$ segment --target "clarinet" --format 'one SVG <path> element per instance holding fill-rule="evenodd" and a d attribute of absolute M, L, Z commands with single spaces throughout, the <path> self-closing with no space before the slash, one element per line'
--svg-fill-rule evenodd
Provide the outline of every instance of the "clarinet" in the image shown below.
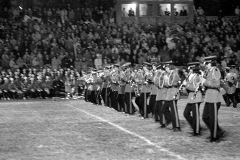
<path fill-rule="evenodd" d="M 190 99 L 195 99 L 197 95 L 198 91 L 199 91 L 202 84 L 203 83 L 199 83 L 199 84 L 195 90 L 194 93 L 193 97 Z"/>
<path fill-rule="evenodd" d="M 184 81 L 185 83 L 188 79 L 191 73 L 189 73 L 187 77 L 185 79 L 181 84 L 179 88 L 177 93 L 175 94 L 173 98 L 176 99 L 178 95 L 183 89 L 184 85 L 185 87 Z"/>

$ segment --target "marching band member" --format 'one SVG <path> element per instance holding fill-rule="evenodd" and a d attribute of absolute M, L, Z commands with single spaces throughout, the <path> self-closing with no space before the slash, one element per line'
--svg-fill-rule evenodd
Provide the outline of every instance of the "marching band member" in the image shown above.
<path fill-rule="evenodd" d="M 97 83 L 97 71 L 95 68 L 92 72 L 92 77 L 93 75 L 92 80 L 92 91 L 90 96 L 91 98 L 92 103 L 96 105 L 97 103 L 97 86 L 98 88 L 96 81 Z"/>
<path fill-rule="evenodd" d="M 112 105 L 111 100 L 111 96 L 110 96 L 112 91 L 111 88 L 111 77 L 110 79 L 111 75 L 110 73 L 111 73 L 112 66 L 107 66 L 109 67 L 105 67 L 107 68 L 106 79 L 107 84 L 106 95 L 107 106 L 111 108 L 112 108 L 111 103 Z"/>
<path fill-rule="evenodd" d="M 21 84 L 21 88 L 20 86 L 22 93 L 23 91 L 23 99 L 29 98 L 29 94 L 28 89 L 29 85 L 28 78 L 25 76 L 24 76 L 22 81 Z"/>
<path fill-rule="evenodd" d="M 24 94 L 23 93 L 21 87 L 21 78 L 19 76 L 20 73 L 19 72 L 16 76 L 15 74 L 15 78 L 14 82 L 17 88 L 17 98 L 23 99 Z"/>
<path fill-rule="evenodd" d="M 109 105 L 108 98 L 108 82 L 109 84 L 108 79 L 108 74 L 109 70 L 108 72 L 109 67 L 107 65 L 104 70 L 104 75 L 102 77 L 103 82 L 102 83 L 102 90 L 101 95 L 103 99 L 104 105 L 104 106 L 108 106 Z"/>
<path fill-rule="evenodd" d="M 125 104 L 125 100 L 124 99 L 126 82 L 124 81 L 125 73 L 124 69 L 121 65 L 119 72 L 118 88 L 118 96 L 117 101 L 118 99 L 119 110 L 120 112 L 124 112 L 127 113 L 127 109 Z"/>
<path fill-rule="evenodd" d="M 75 86 L 76 81 L 75 77 L 74 72 L 75 71 L 71 70 L 69 82 L 70 82 L 71 90 L 70 94 L 70 98 L 75 98 L 75 96 L 77 91 L 76 84 Z"/>
<path fill-rule="evenodd" d="M 149 113 L 152 113 L 152 116 L 156 115 L 155 114 L 154 110 L 156 105 L 156 103 L 157 89 L 158 89 L 156 85 L 154 85 L 154 79 L 156 75 L 157 71 L 156 70 L 156 63 L 152 63 L 152 70 L 150 71 L 150 75 L 148 77 L 148 81 L 150 85 L 151 89 L 149 100 L 148 103 L 149 101 L 148 105 Z"/>
<path fill-rule="evenodd" d="M 118 69 L 120 66 L 119 64 L 115 64 L 113 67 L 112 73 L 111 76 L 111 89 L 112 91 L 110 95 L 111 97 L 111 104 L 112 108 L 113 108 L 118 111 L 119 111 L 118 100 L 117 102 L 118 94 L 118 77 L 119 77 L 118 73 Z"/>
<path fill-rule="evenodd" d="M 126 108 L 127 108 L 125 112 L 131 115 L 134 114 L 134 110 L 132 102 L 132 98 L 134 94 L 133 87 L 132 89 L 130 82 L 131 84 L 131 69 L 129 68 L 131 64 L 130 62 L 126 63 L 122 66 L 125 67 L 126 67 L 125 76 L 124 75 L 123 79 L 126 83 L 125 90 L 125 100 Z"/>
<path fill-rule="evenodd" d="M 139 108 L 141 112 L 142 117 L 144 118 L 148 118 L 148 114 L 149 110 L 147 105 L 147 101 L 149 94 L 150 96 L 151 89 L 149 84 L 147 80 L 147 76 L 151 75 L 150 74 L 150 72 L 147 67 L 152 65 L 150 63 L 144 62 L 144 66 L 143 68 L 144 72 L 144 76 L 143 74 L 140 84 L 141 82 L 141 87 L 140 89 L 141 91 L 139 104 Z"/>
<path fill-rule="evenodd" d="M 221 103 L 221 97 L 219 89 L 220 89 L 220 81 L 221 75 L 220 71 L 217 67 L 216 68 L 217 64 L 214 60 L 217 58 L 213 56 L 214 57 L 206 57 L 205 60 L 208 64 L 207 65 L 207 69 L 208 71 L 206 75 L 206 79 L 204 80 L 203 81 L 203 87 L 204 85 L 206 91 L 205 96 L 205 103 L 202 117 L 204 122 L 210 130 L 211 134 L 210 138 L 210 142 L 217 142 L 224 136 L 225 132 L 219 127 L 218 122 L 218 110 L 220 109 Z"/>
<path fill-rule="evenodd" d="M 76 95 L 81 97 L 82 98 L 84 93 L 84 89 L 85 83 L 80 74 L 78 72 L 76 75 L 77 77 L 76 78 L 75 87 L 76 91 Z"/>
<path fill-rule="evenodd" d="M 97 103 L 98 105 L 102 105 L 102 99 L 101 95 L 102 89 L 103 80 L 102 79 L 102 75 L 100 75 L 104 72 L 102 70 L 98 70 L 96 80 L 96 86 L 97 88 L 96 93 L 96 97 Z"/>
<path fill-rule="evenodd" d="M 42 95 L 43 95 L 42 91 L 43 93 L 42 82 L 42 77 L 41 76 L 37 76 L 37 79 L 35 83 L 36 93 L 37 97 L 41 99 L 43 98 Z"/>
<path fill-rule="evenodd" d="M 200 134 L 200 114 L 199 109 L 200 105 L 202 102 L 203 101 L 201 89 L 202 77 L 200 76 L 200 72 L 199 68 L 200 62 L 193 62 L 188 64 L 189 66 L 189 76 L 186 78 L 185 87 L 188 93 L 188 101 L 183 114 L 185 118 L 192 128 L 193 130 L 192 136 L 199 136 Z"/>
<path fill-rule="evenodd" d="M 83 77 L 85 81 L 85 85 L 84 89 L 85 87 L 84 98 L 85 102 L 88 102 L 89 101 L 88 97 L 89 89 L 88 91 L 89 83 L 89 77 L 88 79 L 89 75 L 84 75 Z"/>
<path fill-rule="evenodd" d="M 3 94 L 2 92 L 3 95 L 3 99 L 6 100 L 10 100 L 9 95 L 8 89 L 8 85 L 9 81 L 7 77 L 4 77 L 3 79 L 2 88 L 1 86 L 2 90 Z"/>
<path fill-rule="evenodd" d="M 30 83 L 28 85 L 29 97 L 32 98 L 36 98 L 37 97 L 36 92 L 36 83 L 34 77 L 33 73 L 32 75 L 31 73 L 30 79 Z"/>
<path fill-rule="evenodd" d="M 64 89 L 64 82 L 63 82 L 60 74 L 57 74 L 56 76 L 52 73 L 51 72 L 51 77 L 54 79 L 52 83 L 54 84 L 52 84 L 53 92 L 54 92 L 53 95 L 55 97 L 60 97 L 61 95 L 61 93 Z"/>
<path fill-rule="evenodd" d="M 2 87 L 3 83 L 3 79 L 0 75 L 0 99 L 3 99 L 3 91 Z"/>
<path fill-rule="evenodd" d="M 16 99 L 17 95 L 17 87 L 14 82 L 14 79 L 11 77 L 9 78 L 10 82 L 9 81 L 8 86 L 9 98 L 14 99 Z"/>
<path fill-rule="evenodd" d="M 166 66 L 166 70 L 168 74 L 168 82 L 167 80 L 168 86 L 166 100 L 163 106 L 163 113 L 166 119 L 166 124 L 167 126 L 169 122 L 172 122 L 172 128 L 174 132 L 176 132 L 181 131 L 180 127 L 179 114 L 178 116 L 177 101 L 178 101 L 180 97 L 179 92 L 179 83 L 180 79 L 177 68 L 174 68 L 173 64 L 172 62 L 168 62 L 165 64 L 170 64 L 173 66 Z M 169 109 L 171 109 L 171 113 L 170 111 Z"/>
<path fill-rule="evenodd" d="M 49 98 L 52 94 L 52 85 L 53 83 L 49 76 L 45 76 L 45 78 L 42 84 L 43 92 L 43 98 Z"/>
<path fill-rule="evenodd" d="M 163 106 L 166 100 L 168 84 L 167 83 L 168 79 L 167 72 L 166 72 L 164 67 L 161 64 L 157 67 L 158 71 L 158 75 L 156 79 L 155 80 L 155 85 L 158 87 L 156 100 L 155 113 L 155 121 L 159 120 L 162 129 L 166 127 L 166 119 L 163 113 Z M 170 123 L 170 120 L 167 122 Z"/>

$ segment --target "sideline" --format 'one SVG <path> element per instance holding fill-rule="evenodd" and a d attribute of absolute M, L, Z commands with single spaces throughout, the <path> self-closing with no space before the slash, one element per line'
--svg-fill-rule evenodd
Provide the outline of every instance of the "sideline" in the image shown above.
<path fill-rule="evenodd" d="M 184 160 L 186 159 L 181 156 L 164 148 L 157 144 L 152 142 L 148 139 L 136 133 L 130 131 L 118 125 L 107 120 L 92 114 L 83 110 L 68 104 L 67 106 L 71 108 L 73 108 L 92 117 L 93 117 L 103 122 L 107 123 L 112 126 L 122 131 L 138 138 L 144 141 L 149 145 L 153 146 L 159 149 L 160 151 L 165 152 L 169 155 L 173 157 L 175 157 L 180 160 Z"/>

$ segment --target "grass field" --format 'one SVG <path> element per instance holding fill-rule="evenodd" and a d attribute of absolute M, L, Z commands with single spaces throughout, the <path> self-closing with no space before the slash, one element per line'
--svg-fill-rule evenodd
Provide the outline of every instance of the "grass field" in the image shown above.
<path fill-rule="evenodd" d="M 236 159 L 240 159 L 240 109 L 231 108 L 222 105 L 219 116 L 219 122 L 220 126 L 227 130 L 227 137 L 219 143 L 212 143 L 206 142 L 206 138 L 210 133 L 202 121 L 201 124 L 203 129 L 202 136 L 198 137 L 190 137 L 187 132 L 191 131 L 187 123 L 182 116 L 183 110 L 187 101 L 183 99 L 178 102 L 179 112 L 181 123 L 182 132 L 173 132 L 169 129 L 160 129 L 159 124 L 154 122 L 152 118 L 146 119 L 142 119 L 136 115 L 131 116 L 120 113 L 112 109 L 102 106 L 97 106 L 87 103 L 82 100 L 65 101 L 65 100 L 57 102 L 49 100 L 45 101 L 21 101 L 13 102 L 5 101 L 0 102 L 0 159 L 27 160 L 70 160 L 75 159 L 80 160 L 84 159 L 88 160 L 93 159 L 105 160 L 109 159 L 124 160 L 132 159 L 136 160 L 173 159 L 214 159 L 219 160 Z"/>

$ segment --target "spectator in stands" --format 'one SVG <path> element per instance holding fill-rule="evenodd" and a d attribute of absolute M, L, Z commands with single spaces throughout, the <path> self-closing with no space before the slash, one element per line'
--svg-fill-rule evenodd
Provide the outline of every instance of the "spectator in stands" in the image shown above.
<path fill-rule="evenodd" d="M 238 5 L 235 9 L 235 14 L 236 16 L 240 16 L 240 10 Z"/>
<path fill-rule="evenodd" d="M 180 11 L 180 16 L 187 16 L 188 14 L 188 13 L 184 6 L 182 6 L 182 9 Z"/>
<path fill-rule="evenodd" d="M 164 14 L 163 10 L 161 5 L 159 5 L 158 16 L 163 16 Z"/>
<path fill-rule="evenodd" d="M 60 65 L 61 65 L 61 63 L 59 59 L 58 60 L 57 56 L 54 56 L 52 59 L 51 64 L 51 68 L 54 70 L 58 70 Z"/>
<path fill-rule="evenodd" d="M 16 61 L 16 63 L 19 67 L 21 69 L 28 67 L 27 66 L 24 62 L 24 61 L 21 56 L 19 56 Z"/>
<path fill-rule="evenodd" d="M 14 70 L 19 68 L 19 67 L 16 63 L 14 58 L 12 57 L 9 62 L 9 65 L 10 69 Z"/>
<path fill-rule="evenodd" d="M 171 12 L 170 14 L 170 10 L 169 12 L 167 7 L 165 11 L 164 12 L 164 13 L 166 16 L 170 16 Z"/>
<path fill-rule="evenodd" d="M 128 13 L 128 16 L 131 17 L 135 16 L 135 15 L 134 11 L 131 7 Z"/>
<path fill-rule="evenodd" d="M 198 7 L 197 12 L 198 16 L 203 16 L 204 14 L 204 10 L 200 7 Z"/>
<path fill-rule="evenodd" d="M 94 60 L 94 64 L 96 69 L 100 69 L 101 68 L 103 64 L 102 63 L 102 58 L 100 54 L 96 54 L 96 58 Z"/>

